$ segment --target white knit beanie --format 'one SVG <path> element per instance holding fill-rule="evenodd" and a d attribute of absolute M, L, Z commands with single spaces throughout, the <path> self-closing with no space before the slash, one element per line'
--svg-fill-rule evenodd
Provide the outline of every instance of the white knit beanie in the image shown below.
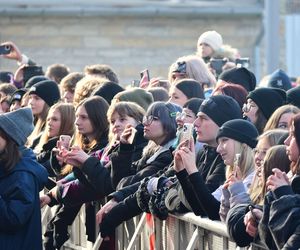
<path fill-rule="evenodd" d="M 214 31 L 207 31 L 202 34 L 201 35 L 198 40 L 198 47 L 201 43 L 205 43 L 207 44 L 215 51 L 219 50 L 222 46 L 223 44 L 223 40 L 221 35 L 217 32 L 213 30 Z"/>

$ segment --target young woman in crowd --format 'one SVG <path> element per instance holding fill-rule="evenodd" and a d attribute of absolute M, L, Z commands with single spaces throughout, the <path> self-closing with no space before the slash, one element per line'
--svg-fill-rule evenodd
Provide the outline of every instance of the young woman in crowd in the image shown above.
<path fill-rule="evenodd" d="M 28 146 L 33 149 L 35 148 L 39 141 L 46 124 L 46 120 L 49 109 L 54 103 L 58 102 L 60 98 L 60 94 L 59 89 L 57 85 L 54 81 L 49 80 L 45 80 L 37 83 L 32 86 L 29 91 L 29 103 L 28 103 L 32 110 L 35 120 L 35 125 L 34 129 L 32 133 L 28 139 Z"/>
<path fill-rule="evenodd" d="M 170 98 L 169 101 L 182 107 L 189 99 L 194 98 L 204 98 L 203 90 L 199 83 L 196 81 L 192 79 L 185 79 L 177 81 L 171 86 L 169 94 Z"/>
<path fill-rule="evenodd" d="M 276 109 L 269 119 L 266 125 L 265 126 L 264 131 L 266 131 L 272 129 L 278 128 L 282 129 L 289 130 L 289 126 L 291 118 L 300 111 L 300 110 L 298 107 L 291 105 L 284 105 Z"/>
<path fill-rule="evenodd" d="M 291 171 L 293 175 L 290 179 L 286 173 L 278 168 L 273 168 L 272 170 L 273 174 L 268 179 L 266 184 L 267 188 L 270 192 L 267 193 L 264 202 L 264 208 L 262 218 L 259 224 L 259 235 L 261 239 L 269 248 L 276 249 L 298 249 L 300 246 L 299 229 L 300 231 L 299 208 L 299 195 L 300 187 L 299 176 L 300 138 L 300 115 L 298 114 L 292 118 L 288 137 L 285 142 L 287 148 L 286 152 L 291 162 Z"/>
<path fill-rule="evenodd" d="M 0 149 L 1 153 L 0 160 L 0 201 L 1 213 L 0 220 L 1 224 L 0 237 L 0 249 L 33 249 L 42 250 L 41 213 L 39 199 L 39 193 L 43 188 L 47 181 L 47 171 L 35 161 L 35 157 L 31 149 L 24 148 L 24 145 L 33 128 L 33 116 L 30 108 L 21 108 L 19 110 L 0 115 L 0 138 L 1 142 Z"/>
<path fill-rule="evenodd" d="M 217 136 L 218 146 L 217 150 L 220 154 L 224 162 L 227 166 L 227 180 L 232 175 L 239 173 L 243 181 L 246 188 L 248 189 L 254 175 L 254 162 L 252 150 L 256 146 L 258 133 L 255 127 L 250 122 L 240 119 L 237 119 L 224 123 L 220 129 Z M 198 204 L 199 210 L 202 210 L 201 214 L 208 216 L 211 219 L 220 219 L 219 212 L 222 193 L 221 191 L 222 185 L 212 194 L 206 187 L 200 174 L 194 162 L 195 156 L 194 143 L 190 142 L 189 145 L 182 143 L 175 154 L 175 163 L 174 168 L 181 183 L 184 193 L 192 207 L 198 207 L 194 204 Z M 180 171 L 187 171 L 189 175 L 190 183 L 194 188 L 194 193 L 190 195 L 190 189 L 187 185 L 187 183 L 180 178 Z M 236 169 L 234 165 L 234 161 L 236 154 L 240 154 L 239 169 Z M 199 214 L 199 211 L 193 211 L 196 212 Z"/>
<path fill-rule="evenodd" d="M 255 168 L 256 174 L 250 187 L 248 191 L 243 187 L 240 182 L 236 182 L 233 177 L 228 184 L 228 189 L 231 190 L 231 185 L 233 185 L 233 188 L 238 191 L 232 203 L 226 207 L 221 208 L 220 212 L 224 214 L 221 209 L 229 209 L 226 222 L 229 234 L 234 239 L 238 246 L 243 247 L 248 245 L 255 239 L 246 232 L 246 227 L 244 223 L 244 219 L 248 209 L 249 204 L 252 204 L 262 206 L 264 197 L 266 191 L 264 187 L 265 180 L 262 182 L 262 176 L 264 172 L 264 160 L 266 156 L 267 151 L 272 147 L 283 143 L 283 138 L 286 138 L 287 134 L 285 130 L 277 129 L 273 129 L 265 132 L 258 137 L 258 143 L 254 151 L 254 156 Z M 273 160 L 269 159 L 267 164 L 270 166 L 274 163 L 274 158 Z M 286 163 L 286 157 L 282 157 L 278 162 L 282 162 Z M 283 166 L 286 168 L 287 163 Z M 282 152 L 282 149 L 279 150 Z M 271 155 L 274 157 L 274 154 Z M 225 220 L 225 217 L 222 218 Z"/>
<path fill-rule="evenodd" d="M 84 150 L 86 153 L 91 154 L 103 148 L 107 145 L 108 127 L 108 123 L 106 115 L 108 108 L 107 102 L 103 98 L 96 96 L 98 97 L 90 97 L 79 103 L 76 109 L 75 116 L 75 120 L 76 132 L 72 144 Z M 54 246 L 58 248 L 69 238 L 68 229 L 68 225 L 72 224 L 82 204 L 72 207 L 60 206 L 57 210 L 56 214 L 48 224 L 46 233 L 45 234 L 45 249 L 53 249 Z M 75 179 L 85 181 L 85 178 L 82 172 L 78 169 L 69 164 L 65 165 L 64 155 L 69 151 L 64 148 L 60 148 L 61 143 L 59 139 L 58 144 L 58 153 L 52 156 L 51 165 L 56 174 L 66 176 L 59 181 L 59 185 L 65 184 Z M 94 230 L 94 214 L 95 207 L 91 204 L 86 208 L 87 228 L 87 233 L 91 241 L 95 239 Z M 52 205 L 57 203 L 49 196 L 43 196 L 41 203 L 48 203 L 52 200 Z"/>
<path fill-rule="evenodd" d="M 52 150 L 57 144 L 60 135 L 66 135 L 73 136 L 75 127 L 74 125 L 75 119 L 75 110 L 73 104 L 61 103 L 55 103 L 49 110 L 48 115 L 46 121 L 46 125 L 45 129 L 42 134 L 39 142 L 35 149 L 36 156 L 38 162 L 44 166 L 47 170 L 50 177 L 56 177 L 56 176 L 51 167 L 50 162 L 50 158 Z"/>
<path fill-rule="evenodd" d="M 262 133 L 267 122 L 270 117 L 277 108 L 285 104 L 286 100 L 286 96 L 285 91 L 275 88 L 259 88 L 250 92 L 247 98 L 247 102 L 243 108 L 244 115 L 255 125 L 260 135 Z"/>

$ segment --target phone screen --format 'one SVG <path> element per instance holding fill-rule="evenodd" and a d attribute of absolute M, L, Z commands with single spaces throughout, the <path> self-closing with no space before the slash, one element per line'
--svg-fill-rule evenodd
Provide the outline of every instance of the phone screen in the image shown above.
<path fill-rule="evenodd" d="M 146 69 L 140 72 L 141 79 L 140 82 L 140 84 L 139 84 L 141 88 L 148 86 L 150 80 L 149 71 L 150 70 Z"/>

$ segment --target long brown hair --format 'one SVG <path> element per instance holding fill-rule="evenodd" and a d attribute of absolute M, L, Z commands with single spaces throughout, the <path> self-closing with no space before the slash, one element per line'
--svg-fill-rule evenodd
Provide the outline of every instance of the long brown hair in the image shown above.
<path fill-rule="evenodd" d="M 74 130 L 75 126 L 74 127 L 75 115 L 75 109 L 73 105 L 68 103 L 64 103 L 60 102 L 53 105 L 49 110 L 48 115 L 51 113 L 51 111 L 55 111 L 56 110 L 60 113 L 61 117 L 61 122 L 59 130 L 58 135 L 68 135 L 72 136 L 74 134 Z M 44 144 L 48 142 L 49 138 L 50 139 L 48 135 L 47 128 L 48 125 L 46 123 L 46 129 L 44 130 L 40 140 L 38 144 L 35 149 L 37 152 L 41 151 Z M 49 117 L 47 115 L 47 120 L 48 118 Z"/>
<path fill-rule="evenodd" d="M 19 161 L 21 157 L 21 154 L 18 148 L 18 147 L 17 143 L 13 140 L 1 129 L 0 130 L 0 137 L 1 137 L 6 141 L 6 145 L 3 151 L 3 152 L 0 153 L 0 161 L 3 163 L 4 169 L 7 172 L 11 171 L 14 167 Z"/>

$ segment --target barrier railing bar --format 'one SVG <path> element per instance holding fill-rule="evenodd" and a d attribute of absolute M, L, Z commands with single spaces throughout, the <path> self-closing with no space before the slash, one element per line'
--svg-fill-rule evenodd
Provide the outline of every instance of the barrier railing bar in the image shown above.
<path fill-rule="evenodd" d="M 198 228 L 196 228 L 192 235 L 191 240 L 190 240 L 188 245 L 186 249 L 186 250 L 190 250 L 194 249 L 195 245 L 196 245 L 196 241 L 197 241 L 199 235 Z"/>
<path fill-rule="evenodd" d="M 127 250 L 129 250 L 133 249 L 136 243 L 137 238 L 141 233 L 144 228 L 143 227 L 146 223 L 146 213 L 143 213 L 143 214 L 138 224 L 131 240 L 127 248 Z"/>

